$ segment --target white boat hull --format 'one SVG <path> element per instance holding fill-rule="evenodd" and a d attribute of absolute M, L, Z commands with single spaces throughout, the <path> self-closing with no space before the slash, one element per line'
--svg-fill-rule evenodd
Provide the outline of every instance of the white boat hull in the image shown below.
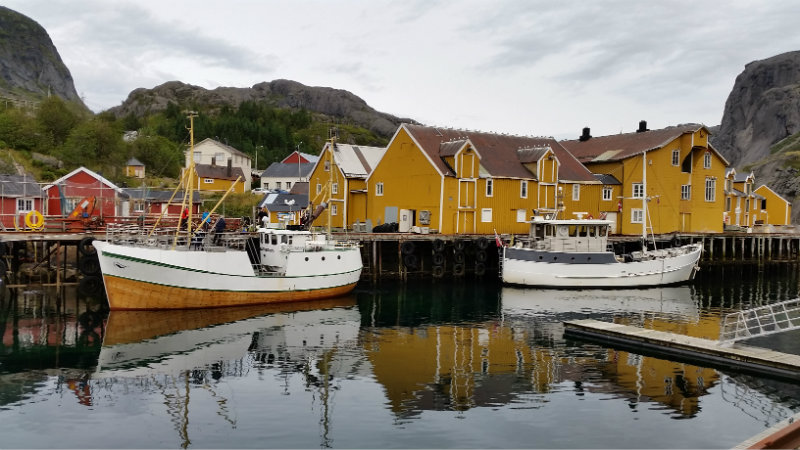
<path fill-rule="evenodd" d="M 561 258 L 562 262 L 534 260 L 525 258 L 525 252 L 534 252 L 536 250 L 508 248 L 504 249 L 501 276 L 504 283 L 519 285 L 550 287 L 602 287 L 606 288 L 660 286 L 685 282 L 692 279 L 697 269 L 697 263 L 702 252 L 702 246 L 698 244 L 690 244 L 674 251 L 664 250 L 653 251 L 651 259 L 628 262 L 608 262 L 611 258 L 602 258 L 606 263 L 570 263 L 568 257 Z M 561 253 L 567 256 L 571 254 Z"/>
<path fill-rule="evenodd" d="M 352 290 L 360 277 L 363 265 L 358 247 L 314 251 L 288 253 L 285 273 L 278 274 L 256 274 L 246 252 L 242 250 L 210 251 L 182 249 L 174 250 L 113 244 L 96 240 L 93 244 L 97 251 L 111 309 L 170 309 L 216 307 L 309 300 L 342 295 Z"/>

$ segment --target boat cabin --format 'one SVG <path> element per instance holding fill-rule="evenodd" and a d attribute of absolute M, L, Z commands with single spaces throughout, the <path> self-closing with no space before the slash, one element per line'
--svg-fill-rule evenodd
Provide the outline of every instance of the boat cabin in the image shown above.
<path fill-rule="evenodd" d="M 259 228 L 259 238 L 260 260 L 261 264 L 268 267 L 272 270 L 278 270 L 286 266 L 287 255 L 289 251 L 308 251 L 321 250 L 326 243 L 326 237 L 322 234 L 313 234 L 308 231 L 275 229 L 267 228 Z"/>
<path fill-rule="evenodd" d="M 608 236 L 612 222 L 607 220 L 594 219 L 550 220 L 535 216 L 531 222 L 530 233 L 531 247 L 538 250 L 561 252 L 603 252 L 607 251 Z"/>

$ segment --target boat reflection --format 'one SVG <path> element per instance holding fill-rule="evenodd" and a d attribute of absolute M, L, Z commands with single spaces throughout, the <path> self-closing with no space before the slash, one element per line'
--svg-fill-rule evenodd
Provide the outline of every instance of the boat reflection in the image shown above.
<path fill-rule="evenodd" d="M 114 375 L 134 376 L 155 373 L 178 373 L 188 370 L 207 368 L 215 364 L 246 359 L 249 352 L 281 351 L 284 358 L 297 359 L 356 340 L 360 319 L 354 297 L 347 296 L 325 300 L 280 304 L 208 309 L 155 311 L 110 311 L 95 377 Z M 250 355 L 257 360 L 259 355 Z"/>

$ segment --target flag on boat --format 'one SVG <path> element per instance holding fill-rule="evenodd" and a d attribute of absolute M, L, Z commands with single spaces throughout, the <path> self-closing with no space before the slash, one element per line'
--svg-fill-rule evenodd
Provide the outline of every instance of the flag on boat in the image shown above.
<path fill-rule="evenodd" d="M 503 241 L 502 240 L 499 236 L 496 231 L 496 229 L 494 229 L 495 238 L 497 247 L 503 247 L 504 245 Z"/>

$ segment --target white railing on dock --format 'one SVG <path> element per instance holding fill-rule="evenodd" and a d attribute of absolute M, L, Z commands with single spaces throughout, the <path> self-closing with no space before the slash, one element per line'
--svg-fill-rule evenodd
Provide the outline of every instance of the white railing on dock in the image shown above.
<path fill-rule="evenodd" d="M 740 340 L 792 330 L 800 329 L 800 297 L 790 300 L 728 314 L 723 317 L 719 339 L 720 343 L 732 343 Z"/>

